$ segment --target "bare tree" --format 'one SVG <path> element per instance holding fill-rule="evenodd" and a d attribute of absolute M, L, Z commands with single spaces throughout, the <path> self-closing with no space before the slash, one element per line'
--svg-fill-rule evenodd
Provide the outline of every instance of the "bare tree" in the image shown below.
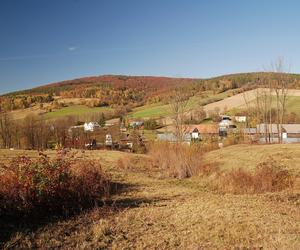
<path fill-rule="evenodd" d="M 37 144 L 36 139 L 37 139 L 35 133 L 36 135 L 36 116 L 34 115 L 29 115 L 24 119 L 23 124 L 23 132 L 27 143 L 26 148 L 35 149 Z"/>
<path fill-rule="evenodd" d="M 9 114 L 5 112 L 1 114 L 0 115 L 0 134 L 2 142 L 4 148 L 10 148 L 12 145 L 12 132 L 13 122 Z"/>
<path fill-rule="evenodd" d="M 182 89 L 178 88 L 177 88 L 173 91 L 172 96 L 172 101 L 170 105 L 173 116 L 172 118 L 175 129 L 175 133 L 177 140 L 177 141 L 181 141 L 183 139 L 184 129 L 184 115 L 187 110 L 188 100 L 189 102 L 189 97 Z"/>
<path fill-rule="evenodd" d="M 288 94 L 288 86 L 290 82 L 290 78 L 286 72 L 285 68 L 284 59 L 280 57 L 272 65 L 272 70 L 273 72 L 272 77 L 270 80 L 271 85 L 270 89 L 274 90 L 275 95 L 276 109 L 276 121 L 278 136 L 278 142 L 282 144 L 282 136 L 283 132 L 282 130 L 282 126 L 284 122 L 284 118 L 286 113 L 286 106 Z"/>

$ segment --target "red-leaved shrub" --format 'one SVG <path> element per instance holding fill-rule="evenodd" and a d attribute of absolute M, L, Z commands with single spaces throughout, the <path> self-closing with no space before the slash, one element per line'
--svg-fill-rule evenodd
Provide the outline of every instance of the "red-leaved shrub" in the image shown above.
<path fill-rule="evenodd" d="M 68 213 L 95 205 L 99 201 L 103 198 L 109 195 L 110 182 L 108 176 L 103 173 L 100 165 L 90 161 L 79 161 L 73 162 L 69 159 L 62 157 L 52 160 L 44 155 L 37 159 L 32 159 L 25 157 L 20 157 L 15 159 L 7 165 L 2 165 L 0 172 L 0 214 L 27 214 L 33 212 L 57 212 Z"/>

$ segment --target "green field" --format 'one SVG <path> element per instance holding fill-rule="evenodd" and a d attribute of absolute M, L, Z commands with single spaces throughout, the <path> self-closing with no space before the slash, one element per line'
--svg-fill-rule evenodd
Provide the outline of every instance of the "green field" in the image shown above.
<path fill-rule="evenodd" d="M 133 113 L 130 114 L 129 117 L 134 118 L 156 118 L 168 116 L 171 114 L 171 109 L 170 105 L 161 105 L 158 104 L 154 105 L 147 105 L 140 107 L 134 109 Z"/>
<path fill-rule="evenodd" d="M 45 115 L 46 118 L 50 119 L 63 117 L 68 116 L 78 116 L 87 115 L 87 114 L 103 112 L 112 111 L 113 109 L 109 107 L 100 107 L 90 108 L 86 106 L 82 105 L 75 105 L 73 106 L 65 107 L 46 114 Z"/>
<path fill-rule="evenodd" d="M 172 113 L 170 104 L 154 104 L 150 105 L 146 105 L 141 107 L 135 108 L 131 114 L 130 113 L 129 117 L 134 118 L 156 118 L 170 116 Z M 190 98 L 188 103 L 187 106 L 187 110 L 191 110 L 204 105 L 221 100 L 229 96 L 230 95 L 230 91 L 226 92 L 225 92 L 214 95 L 211 93 L 206 97 L 202 97 L 197 95 Z"/>
<path fill-rule="evenodd" d="M 289 112 L 293 112 L 297 114 L 299 117 L 300 115 L 300 97 L 298 96 L 290 96 L 289 98 L 288 96 L 287 103 L 287 111 Z"/>
<path fill-rule="evenodd" d="M 288 113 L 293 112 L 298 116 L 300 117 L 300 96 L 288 96 L 286 104 L 286 110 Z M 229 115 L 234 115 L 238 112 L 240 112 L 244 110 L 243 108 L 234 108 L 236 109 L 227 110 L 229 111 L 225 113 Z M 276 108 L 276 99 L 274 95 L 273 100 L 273 107 Z M 255 102 L 256 101 L 251 102 L 254 104 Z"/>

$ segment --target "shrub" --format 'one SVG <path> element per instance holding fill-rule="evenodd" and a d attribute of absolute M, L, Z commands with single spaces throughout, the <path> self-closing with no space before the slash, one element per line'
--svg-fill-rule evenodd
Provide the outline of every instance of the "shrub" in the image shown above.
<path fill-rule="evenodd" d="M 202 154 L 200 148 L 196 145 L 192 145 L 190 146 L 177 143 L 178 144 L 172 144 L 164 142 L 153 143 L 150 147 L 149 154 L 153 161 L 153 164 L 160 168 L 163 172 L 163 174 L 169 177 L 180 178 L 185 178 L 190 177 L 198 173 L 200 168 L 202 158 Z"/>
<path fill-rule="evenodd" d="M 270 192 L 282 191 L 293 186 L 293 178 L 290 173 L 286 170 L 281 169 L 277 167 L 272 160 L 271 161 L 262 163 L 257 166 L 254 173 L 251 173 L 240 168 L 236 170 L 231 171 L 222 176 L 218 185 L 219 189 L 229 193 L 240 194 L 249 193 L 247 194 Z"/>
<path fill-rule="evenodd" d="M 110 182 L 108 177 L 102 171 L 100 165 L 90 161 L 74 162 L 63 157 L 59 157 L 51 161 L 46 155 L 42 155 L 37 159 L 33 160 L 26 157 L 20 157 L 15 159 L 8 165 L 2 167 L 0 178 L 0 214 L 23 215 L 33 213 L 37 214 L 42 213 L 42 214 L 51 212 L 65 214 L 74 212 L 81 209 L 93 206 L 102 199 L 109 196 L 109 190 Z"/>
<path fill-rule="evenodd" d="M 126 155 L 126 156 L 119 158 L 117 162 L 117 167 L 121 169 L 130 169 L 131 163 L 132 158 Z"/>
<path fill-rule="evenodd" d="M 150 120 L 146 120 L 144 123 L 144 128 L 147 130 L 155 130 L 158 126 L 158 125 L 155 119 L 148 119 Z"/>

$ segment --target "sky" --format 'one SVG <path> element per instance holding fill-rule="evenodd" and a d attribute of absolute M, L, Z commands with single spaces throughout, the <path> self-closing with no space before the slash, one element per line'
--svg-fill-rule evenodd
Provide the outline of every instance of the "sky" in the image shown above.
<path fill-rule="evenodd" d="M 204 78 L 232 73 L 260 71 L 264 70 L 279 57 L 283 57 L 293 73 L 300 73 L 300 14 L 300 1 L 296 0 L 202 0 L 63 0 L 0 0 L 0 93 L 29 88 L 53 82 L 87 76 L 108 74 L 143 75 Z"/>

